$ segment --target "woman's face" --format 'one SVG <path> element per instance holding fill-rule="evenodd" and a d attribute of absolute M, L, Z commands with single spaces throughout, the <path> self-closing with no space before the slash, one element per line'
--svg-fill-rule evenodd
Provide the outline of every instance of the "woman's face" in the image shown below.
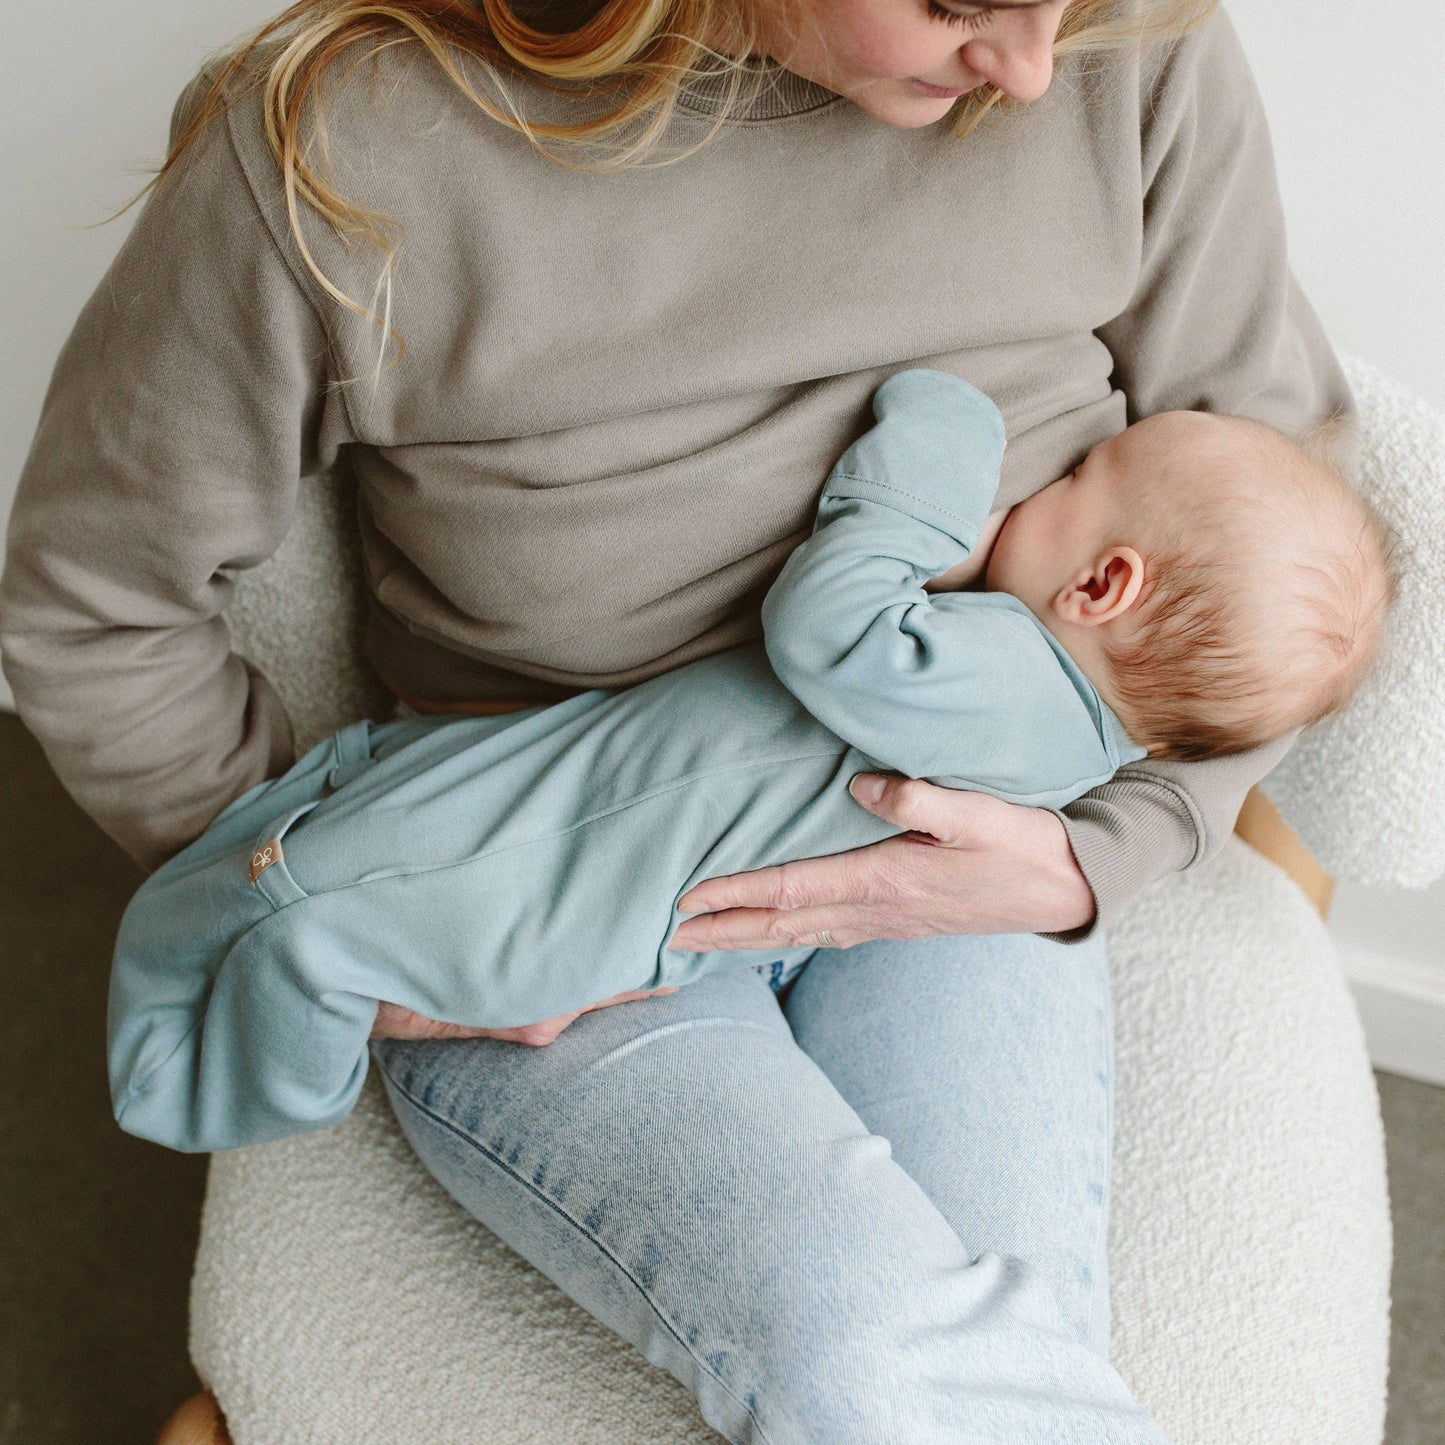
<path fill-rule="evenodd" d="M 963 93 L 989 82 L 1017 101 L 1030 102 L 1045 93 L 1052 75 L 1052 45 L 1068 0 L 834 0 L 757 0 L 755 7 L 766 53 L 792 72 L 845 96 L 877 121 L 906 129 L 939 122 Z"/>

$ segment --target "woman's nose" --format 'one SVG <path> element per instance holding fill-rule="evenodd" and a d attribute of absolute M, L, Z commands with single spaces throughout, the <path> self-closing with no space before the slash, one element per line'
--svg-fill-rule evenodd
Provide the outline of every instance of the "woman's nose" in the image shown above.
<path fill-rule="evenodd" d="M 969 68 L 1014 100 L 1025 103 L 1037 100 L 1047 91 L 1052 78 L 1054 41 L 1060 17 L 1047 11 L 1029 13 L 1010 18 L 1022 23 L 1007 33 L 978 37 L 964 47 L 963 59 Z"/>

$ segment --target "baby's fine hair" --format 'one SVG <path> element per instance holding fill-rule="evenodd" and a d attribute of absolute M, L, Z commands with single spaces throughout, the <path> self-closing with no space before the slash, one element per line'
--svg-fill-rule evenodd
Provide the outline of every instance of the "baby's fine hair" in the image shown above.
<path fill-rule="evenodd" d="M 1105 642 L 1117 709 L 1133 739 L 1158 759 L 1195 760 L 1241 752 L 1326 718 L 1346 704 L 1370 670 L 1396 586 L 1390 534 L 1377 513 L 1351 486 L 1337 457 L 1350 433 L 1336 420 L 1295 442 L 1259 422 L 1221 417 L 1239 431 L 1241 445 L 1201 459 L 1195 485 L 1171 488 L 1154 509 L 1154 534 L 1133 629 Z"/>

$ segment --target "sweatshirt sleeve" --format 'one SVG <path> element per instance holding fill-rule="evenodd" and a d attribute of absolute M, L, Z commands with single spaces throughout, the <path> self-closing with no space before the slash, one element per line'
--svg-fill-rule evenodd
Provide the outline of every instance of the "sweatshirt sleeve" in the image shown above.
<path fill-rule="evenodd" d="M 158 186 L 60 353 L 14 507 L 0 592 L 0 650 L 22 719 L 39 740 L 61 781 L 100 826 L 149 867 L 191 841 L 230 799 L 289 765 L 293 744 L 284 710 L 268 682 L 232 651 L 222 612 L 232 592 L 232 573 L 261 562 L 277 548 L 290 522 L 300 477 L 330 465 L 336 448 L 322 445 L 328 343 L 323 327 L 259 210 L 223 119 L 210 125 L 180 167 Z"/>
<path fill-rule="evenodd" d="M 1335 414 L 1351 415 L 1353 399 L 1327 339 L 1287 267 L 1283 218 L 1263 109 L 1242 50 L 1228 18 L 1220 11 L 1208 23 L 1146 62 L 1140 99 L 1143 188 L 1143 248 L 1137 284 L 1128 308 L 1097 332 L 1114 356 L 1114 384 L 1127 396 L 1129 420 L 1169 409 L 1200 409 L 1248 416 L 1293 433 Z M 1095 895 L 1098 921 L 1106 921 L 1149 880 L 1212 855 L 1231 833 L 1246 792 L 1281 760 L 1289 740 L 1224 759 L 1185 764 L 1138 762 L 1060 813 L 1077 859 Z"/>

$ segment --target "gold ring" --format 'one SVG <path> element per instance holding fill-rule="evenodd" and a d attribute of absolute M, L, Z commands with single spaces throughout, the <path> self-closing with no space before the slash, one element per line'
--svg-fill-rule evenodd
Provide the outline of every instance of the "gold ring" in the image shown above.
<path fill-rule="evenodd" d="M 830 930 L 825 930 L 817 932 L 818 947 L 823 948 L 831 948 L 836 946 L 835 942 Z"/>

